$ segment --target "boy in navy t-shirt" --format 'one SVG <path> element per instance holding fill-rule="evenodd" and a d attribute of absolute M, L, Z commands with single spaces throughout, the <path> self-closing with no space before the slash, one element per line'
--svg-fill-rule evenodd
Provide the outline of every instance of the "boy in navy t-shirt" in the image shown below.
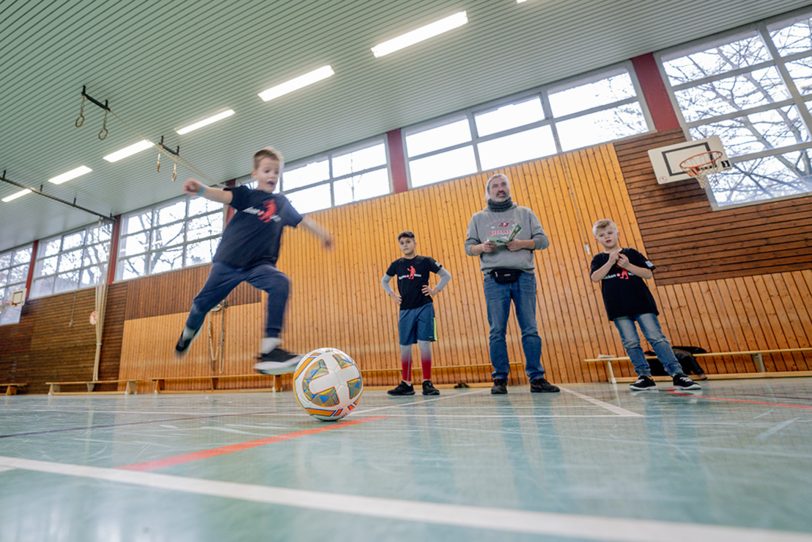
<path fill-rule="evenodd" d="M 662 332 L 657 316 L 658 312 L 654 298 L 643 279 L 652 278 L 655 267 L 643 254 L 632 248 L 621 248 L 618 243 L 618 232 L 616 224 L 608 219 L 602 219 L 593 224 L 593 234 L 604 251 L 595 255 L 591 263 L 591 281 L 601 283 L 601 290 L 608 317 L 618 330 L 624 347 L 634 366 L 639 378 L 629 387 L 636 391 L 657 390 L 651 375 L 651 370 L 641 347 L 635 323 L 639 325 L 666 371 L 672 376 L 674 386 L 679 389 L 688 390 L 701 389 L 698 385 L 685 375 L 667 339 Z"/>
<path fill-rule="evenodd" d="M 176 355 L 184 355 L 203 324 L 206 314 L 219 303 L 240 283 L 245 281 L 268 293 L 267 315 L 264 336 L 261 342 L 259 361 L 255 366 L 256 371 L 267 374 L 280 374 L 293 372 L 300 356 L 282 349 L 280 338 L 289 291 L 289 278 L 276 268 L 283 231 L 286 226 L 295 227 L 300 224 L 321 240 L 325 248 L 331 248 L 331 236 L 314 222 L 301 216 L 284 195 L 273 193 L 278 182 L 283 160 L 281 153 L 272 148 L 265 148 L 254 154 L 252 176 L 257 182 L 257 190 L 242 186 L 223 190 L 209 187 L 194 179 L 188 179 L 182 187 L 187 195 L 196 195 L 232 206 L 236 212 L 226 227 L 214 257 L 210 274 L 205 284 L 194 300 L 184 329 L 176 345 Z"/>
<path fill-rule="evenodd" d="M 415 395 L 412 383 L 412 345 L 417 343 L 420 351 L 423 376 L 422 389 L 423 395 L 439 395 L 439 391 L 431 383 L 431 342 L 436 341 L 436 330 L 432 296 L 440 292 L 451 279 L 451 274 L 432 258 L 417 255 L 415 251 L 416 244 L 413 231 L 404 231 L 398 235 L 398 241 L 403 257 L 391 263 L 381 280 L 384 289 L 400 306 L 399 321 L 398 325 L 401 360 L 402 380 L 398 386 L 387 393 L 394 396 Z M 429 276 L 432 272 L 440 275 L 440 281 L 434 289 L 428 286 Z M 394 292 L 390 286 L 390 282 L 393 277 L 397 278 L 398 293 Z"/>

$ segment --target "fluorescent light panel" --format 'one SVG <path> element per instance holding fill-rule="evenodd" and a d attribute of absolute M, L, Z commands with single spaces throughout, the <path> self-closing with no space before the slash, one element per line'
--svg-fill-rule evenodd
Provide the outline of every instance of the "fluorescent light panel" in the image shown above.
<path fill-rule="evenodd" d="M 103 159 L 112 163 L 152 147 L 152 143 L 147 140 L 141 140 L 141 141 L 121 149 L 113 153 L 104 156 Z"/>
<path fill-rule="evenodd" d="M 92 169 L 88 167 L 84 166 L 79 167 L 74 169 L 52 178 L 47 180 L 54 184 L 61 184 L 83 175 L 92 171 Z"/>
<path fill-rule="evenodd" d="M 260 92 L 258 95 L 263 101 L 268 101 L 302 88 L 327 78 L 331 76 L 335 73 L 331 66 L 327 65 L 305 74 Z"/>
<path fill-rule="evenodd" d="M 175 131 L 177 134 L 182 135 L 193 131 L 218 121 L 229 117 L 235 114 L 234 110 L 228 109 L 227 110 L 187 126 L 181 128 Z"/>
<path fill-rule="evenodd" d="M 30 189 L 25 189 L 10 195 L 3 198 L 2 199 L 3 202 L 10 202 L 18 198 L 28 194 L 32 192 Z"/>
<path fill-rule="evenodd" d="M 466 24 L 468 22 L 466 10 L 439 20 L 372 47 L 371 51 L 376 58 L 378 58 L 425 40 Z"/>

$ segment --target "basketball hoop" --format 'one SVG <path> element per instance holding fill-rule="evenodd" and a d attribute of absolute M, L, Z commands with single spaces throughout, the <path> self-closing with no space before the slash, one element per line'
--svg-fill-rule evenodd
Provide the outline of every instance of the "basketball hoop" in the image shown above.
<path fill-rule="evenodd" d="M 698 181 L 700 187 L 706 188 L 708 180 L 707 175 L 711 173 L 720 173 L 724 168 L 721 162 L 724 154 L 720 151 L 710 150 L 693 155 L 681 161 L 679 165 L 683 172 Z"/>

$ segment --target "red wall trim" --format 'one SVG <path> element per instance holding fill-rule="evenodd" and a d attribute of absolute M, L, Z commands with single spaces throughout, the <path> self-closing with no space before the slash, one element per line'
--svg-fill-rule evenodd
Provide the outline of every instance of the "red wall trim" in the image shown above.
<path fill-rule="evenodd" d="M 38 248 L 39 241 L 34 239 L 32 246 L 32 250 L 30 263 L 25 285 L 26 290 L 25 295 L 25 301 L 27 301 L 30 295 L 33 279 Z"/>
<path fill-rule="evenodd" d="M 398 193 L 404 192 L 408 190 L 408 184 L 405 158 L 403 150 L 403 144 L 402 133 L 400 129 L 395 129 L 386 133 L 388 152 L 389 152 L 390 170 L 393 192 Z"/>
<path fill-rule="evenodd" d="M 653 54 L 649 53 L 631 59 L 635 71 L 655 127 L 656 131 L 661 132 L 680 129 L 679 120 L 670 100 L 665 84 L 660 73 Z"/>
<path fill-rule="evenodd" d="M 115 279 L 120 236 L 121 224 L 121 215 L 117 215 L 113 224 L 112 233 L 112 238 L 109 258 L 108 263 L 108 269 L 106 283 L 108 285 L 113 283 Z"/>

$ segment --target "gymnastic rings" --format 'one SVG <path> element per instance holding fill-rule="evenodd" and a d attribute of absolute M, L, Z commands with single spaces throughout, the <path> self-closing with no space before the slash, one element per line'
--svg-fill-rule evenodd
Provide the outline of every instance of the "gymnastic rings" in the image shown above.
<path fill-rule="evenodd" d="M 173 165 L 171 177 L 172 182 L 175 182 L 177 179 L 177 162 L 173 161 Z"/>
<path fill-rule="evenodd" d="M 160 149 L 157 156 L 156 165 L 156 173 L 158 173 L 160 172 L 161 164 L 161 153 Z"/>
<path fill-rule="evenodd" d="M 98 134 L 98 139 L 100 140 L 104 140 L 108 136 L 109 132 L 106 125 L 108 112 L 106 109 L 105 111 L 103 120 L 103 124 L 102 128 Z"/>
<path fill-rule="evenodd" d="M 83 94 L 80 106 L 80 112 L 75 122 L 75 127 L 78 128 L 82 127 L 85 121 L 84 112 L 85 97 Z"/>

